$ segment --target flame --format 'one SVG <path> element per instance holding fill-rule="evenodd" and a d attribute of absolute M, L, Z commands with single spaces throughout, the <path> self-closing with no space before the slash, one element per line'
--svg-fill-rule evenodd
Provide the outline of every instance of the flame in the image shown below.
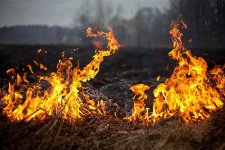
<path fill-rule="evenodd" d="M 42 50 L 46 55 L 47 53 L 47 51 L 41 49 L 37 49 L 37 51 L 39 54 Z"/>
<path fill-rule="evenodd" d="M 33 74 L 32 66 L 30 64 L 28 65 L 27 66 L 32 74 Z"/>
<path fill-rule="evenodd" d="M 10 69 L 5 72 L 8 74 L 12 73 L 15 74 L 15 69 L 13 68 Z"/>
<path fill-rule="evenodd" d="M 158 76 L 157 79 L 158 82 L 160 79 L 164 79 L 165 77 Z"/>
<path fill-rule="evenodd" d="M 28 84 L 29 84 L 29 82 L 26 77 L 26 73 L 24 73 L 23 80 L 25 82 Z"/>
<path fill-rule="evenodd" d="M 38 66 L 38 64 L 34 59 L 34 63 Z"/>
<path fill-rule="evenodd" d="M 187 28 L 187 25 L 181 20 L 180 22 L 172 21 L 171 25 L 172 29 L 169 33 L 172 35 L 172 39 L 174 48 L 169 54 L 169 56 L 178 61 L 178 66 L 176 66 L 171 77 L 166 79 L 165 83 L 162 83 L 156 87 L 153 92 L 155 97 L 153 107 L 152 114 L 147 117 L 142 117 L 142 123 L 148 121 L 148 123 L 154 123 L 162 118 L 169 118 L 177 114 L 178 118 L 185 123 L 195 122 L 209 118 L 213 112 L 223 107 L 223 97 L 225 94 L 225 82 L 224 71 L 225 65 L 222 67 L 216 66 L 212 71 L 207 71 L 207 64 L 203 58 L 199 57 L 192 56 L 191 51 L 186 49 L 183 45 L 181 38 L 183 34 L 179 31 L 178 27 L 182 24 L 182 28 Z M 136 116 L 142 114 L 143 108 L 136 112 L 140 114 L 132 114 Z M 215 83 L 213 87 L 212 83 L 211 83 L 213 79 Z M 141 89 L 137 89 L 141 92 L 144 91 Z M 146 104 L 142 104 L 142 108 L 143 106 Z"/>
<path fill-rule="evenodd" d="M 17 78 L 16 83 L 18 87 L 21 83 L 22 81 L 22 79 L 19 74 L 17 74 Z"/>
<path fill-rule="evenodd" d="M 46 67 L 42 64 L 40 62 L 40 69 L 42 69 L 46 71 L 47 69 L 47 67 Z"/>
<path fill-rule="evenodd" d="M 144 116 L 141 115 L 145 108 L 145 104 L 144 100 L 147 99 L 147 95 L 144 93 L 145 91 L 150 89 L 151 88 L 146 85 L 142 84 L 137 84 L 139 85 L 135 85 L 130 88 L 130 91 L 131 89 L 134 93 L 136 95 L 132 98 L 135 100 L 135 98 L 136 100 L 137 101 L 134 101 L 134 114 L 133 112 L 132 116 L 128 116 L 124 119 L 131 121 L 134 121 L 138 119 L 142 120 L 143 119 L 147 117 L 148 117 L 148 108 L 147 111 L 146 116 L 142 117 Z M 138 96 L 139 96 L 138 98 L 137 95 Z M 137 98 L 137 99 L 136 98 L 137 97 Z"/>
<path fill-rule="evenodd" d="M 203 120 L 209 118 L 212 113 L 217 109 L 222 108 L 223 104 L 221 93 L 218 92 L 216 87 L 212 87 L 209 82 L 208 77 L 207 64 L 203 58 L 199 57 L 192 56 L 191 51 L 186 49 L 183 45 L 181 38 L 183 34 L 179 31 L 178 26 L 182 24 L 182 27 L 187 28 L 187 25 L 181 19 L 180 23 L 176 21 L 172 21 L 171 25 L 172 29 L 170 33 L 172 37 L 174 49 L 169 53 L 169 56 L 178 61 L 178 66 L 174 70 L 172 76 L 166 80 L 166 82 L 161 84 L 154 90 L 155 102 L 153 106 L 153 116 L 157 118 L 158 116 L 165 117 L 170 117 L 177 113 L 180 120 L 184 121 L 186 123 Z M 221 68 L 221 74 L 225 74 L 224 73 Z M 221 75 L 217 74 L 217 75 L 221 78 Z M 168 107 L 165 109 L 162 107 Z"/>
<path fill-rule="evenodd" d="M 157 79 L 157 81 L 159 81 L 161 77 L 162 76 L 158 76 Z"/>
<path fill-rule="evenodd" d="M 102 46 L 100 41 L 93 40 L 92 42 L 94 46 L 98 49 L 102 49 Z"/>
<path fill-rule="evenodd" d="M 39 54 L 42 50 L 43 49 L 37 49 L 37 51 Z"/>
<path fill-rule="evenodd" d="M 99 68 L 104 56 L 109 56 L 115 53 L 121 46 L 114 37 L 113 30 L 109 27 L 109 34 L 102 31 L 93 32 L 91 28 L 86 29 L 86 36 L 95 38 L 102 37 L 107 40 L 107 50 L 98 50 L 102 45 L 97 41 L 93 40 L 93 44 L 97 47 L 93 60 L 82 69 L 78 66 L 74 69 L 71 61 L 73 58 L 65 58 L 65 52 L 62 52 L 62 58 L 57 65 L 57 72 L 52 72 L 50 76 L 39 76 L 39 80 L 44 80 L 50 83 L 50 87 L 42 93 L 40 83 L 35 84 L 27 88 L 23 83 L 29 84 L 25 72 L 22 78 L 18 73 L 17 75 L 14 68 L 7 70 L 7 74 L 13 74 L 12 79 L 16 78 L 14 84 L 9 83 L 8 93 L 4 93 L 2 100 L 6 106 L 2 111 L 13 121 L 28 121 L 38 119 L 42 121 L 52 116 L 59 116 L 68 122 L 83 120 L 88 116 L 97 114 L 106 115 L 104 102 L 101 100 L 97 103 L 84 93 L 82 83 L 94 78 L 99 71 Z M 188 28 L 183 20 L 171 22 L 171 29 L 170 33 L 172 38 L 174 48 L 168 55 L 179 62 L 175 68 L 171 77 L 167 78 L 165 82 L 160 84 L 154 89 L 153 93 L 155 97 L 152 112 L 149 114 L 149 108 L 145 108 L 145 101 L 147 98 L 145 91 L 151 89 L 147 85 L 141 84 L 135 85 L 130 88 L 134 93 L 134 111 L 132 115 L 124 118 L 129 121 L 149 125 L 163 118 L 169 118 L 176 115 L 179 119 L 185 123 L 196 122 L 209 118 L 215 111 L 222 108 L 225 94 L 225 79 L 224 72 L 225 66 L 217 66 L 210 71 L 207 70 L 208 66 L 203 58 L 193 56 L 190 51 L 185 48 L 181 39 L 182 34 L 178 28 Z M 43 64 L 39 63 L 41 69 L 48 70 Z M 27 89 L 25 99 L 22 93 L 23 89 Z M 27 65 L 27 66 L 33 74 L 32 65 Z M 38 53 L 42 52 L 47 53 L 39 48 Z M 157 80 L 164 78 L 158 75 Z M 113 115 L 117 116 L 116 111 Z M 15 90 L 20 87 L 20 90 Z M 33 62 L 38 65 L 36 61 Z M 169 65 L 166 66 L 168 70 Z"/>
<path fill-rule="evenodd" d="M 105 115 L 107 113 L 104 111 L 105 107 L 105 103 L 101 100 L 99 104 L 95 104 L 95 102 L 89 98 L 89 96 L 82 92 L 85 87 L 82 87 L 82 82 L 86 82 L 95 77 L 98 72 L 99 72 L 99 68 L 104 56 L 109 56 L 113 54 L 117 51 L 120 46 L 114 36 L 113 31 L 110 27 L 109 30 L 109 34 L 102 31 L 98 31 L 97 33 L 93 33 L 91 28 L 88 28 L 87 31 L 86 36 L 95 37 L 101 36 L 105 38 L 108 42 L 107 49 L 103 50 L 96 50 L 92 61 L 88 64 L 81 70 L 78 65 L 76 68 L 72 69 L 73 66 L 70 60 L 64 57 L 64 53 L 62 53 L 63 59 L 58 61 L 57 68 L 57 72 L 52 72 L 50 76 L 39 76 L 39 80 L 44 80 L 50 83 L 51 86 L 42 94 L 40 90 L 41 86 L 40 84 L 33 85 L 32 87 L 27 88 L 26 94 L 25 101 L 23 95 L 15 90 L 15 86 L 19 86 L 22 82 L 22 78 L 17 73 L 17 80 L 16 84 L 9 83 L 8 93 L 5 93 L 2 100 L 7 106 L 3 109 L 3 113 L 7 115 L 12 121 L 20 121 L 22 120 L 27 121 L 39 119 L 41 121 L 46 119 L 50 116 L 54 116 L 58 115 L 66 121 L 68 122 L 80 120 L 84 120 L 87 116 L 92 115 L 101 114 Z M 26 74 L 24 74 L 23 79 L 24 82 L 29 83 L 26 78 Z M 27 65 L 27 66 L 33 74 L 31 65 Z M 44 65 L 41 67 L 42 63 L 40 65 L 41 68 L 45 69 Z M 40 48 L 38 51 L 39 52 L 43 51 Z M 7 72 L 14 72 L 11 70 Z M 82 100 L 81 96 L 84 97 Z"/>

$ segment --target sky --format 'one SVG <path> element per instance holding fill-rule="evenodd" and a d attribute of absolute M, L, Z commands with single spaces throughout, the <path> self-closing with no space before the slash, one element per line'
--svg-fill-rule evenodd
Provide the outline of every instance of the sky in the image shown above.
<path fill-rule="evenodd" d="M 0 27 L 6 26 L 21 25 L 32 25 L 36 24 L 41 25 L 47 25 L 51 26 L 55 25 L 67 27 L 72 27 L 75 19 L 79 13 L 86 4 L 84 3 L 88 1 L 93 8 L 96 4 L 96 0 L 0 0 Z M 156 7 L 162 10 L 168 8 L 169 4 L 169 0 L 103 0 L 103 6 L 108 6 L 112 7 L 114 13 L 115 13 L 119 5 L 122 7 L 123 13 L 123 17 L 127 18 L 131 18 L 140 8 L 145 7 L 152 7 L 152 8 Z"/>

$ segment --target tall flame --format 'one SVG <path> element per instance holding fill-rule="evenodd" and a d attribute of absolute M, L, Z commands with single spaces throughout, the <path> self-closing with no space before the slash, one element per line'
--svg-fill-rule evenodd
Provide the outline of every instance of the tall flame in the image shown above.
<path fill-rule="evenodd" d="M 166 82 L 161 84 L 154 90 L 155 102 L 153 106 L 153 116 L 157 117 L 158 116 L 166 117 L 170 117 L 177 113 L 180 119 L 186 123 L 193 121 L 197 121 L 209 118 L 212 113 L 219 108 L 222 108 L 223 104 L 222 98 L 216 87 L 212 87 L 210 84 L 209 75 L 207 71 L 207 64 L 204 59 L 200 57 L 196 57 L 192 56 L 191 51 L 186 49 L 183 45 L 181 38 L 183 34 L 179 31 L 178 27 L 181 23 L 185 29 L 188 26 L 181 19 L 180 23 L 175 21 L 171 23 L 172 30 L 170 32 L 173 42 L 174 48 L 169 54 L 172 58 L 178 60 L 178 66 L 174 70 L 172 76 L 166 80 Z M 168 108 L 163 110 L 166 105 Z M 221 78 L 221 75 L 217 74 L 220 78 Z M 221 69 L 222 75 L 224 73 Z"/>
<path fill-rule="evenodd" d="M 15 86 L 19 86 L 22 82 L 22 78 L 17 74 L 17 84 L 13 84 L 9 83 L 9 87 L 8 92 L 2 99 L 6 106 L 3 111 L 12 121 L 18 121 L 23 120 L 27 121 L 36 119 L 43 120 L 50 116 L 54 116 L 59 115 L 65 120 L 69 122 L 79 119 L 83 120 L 86 116 L 104 113 L 99 109 L 103 107 L 103 103 L 101 100 L 100 108 L 93 100 L 89 99 L 89 96 L 81 92 L 84 87 L 82 87 L 82 83 L 94 78 L 99 71 L 99 68 L 104 56 L 109 56 L 113 54 L 117 51 L 120 46 L 114 36 L 113 31 L 110 27 L 109 30 L 109 34 L 102 31 L 98 31 L 97 33 L 93 33 L 91 28 L 88 28 L 86 34 L 87 37 L 96 37 L 100 36 L 105 38 L 108 42 L 107 49 L 105 50 L 96 50 L 92 61 L 88 64 L 81 70 L 78 65 L 76 68 L 72 69 L 73 66 L 71 61 L 64 57 L 57 65 L 57 72 L 52 72 L 50 76 L 39 76 L 40 80 L 48 81 L 51 85 L 48 90 L 44 91 L 44 94 L 41 94 L 40 88 L 40 84 L 38 84 L 28 88 L 26 94 L 26 100 L 25 100 L 20 92 L 15 91 Z M 26 73 L 23 78 L 23 82 L 29 83 L 27 79 L 26 80 Z M 41 69 L 47 70 L 47 68 L 41 64 L 40 65 Z M 28 67 L 33 74 L 31 65 L 28 65 Z M 15 72 L 11 68 L 8 72 Z M 85 100 L 80 98 L 81 94 Z M 38 50 L 39 52 L 43 50 Z"/>
<path fill-rule="evenodd" d="M 200 57 L 196 57 L 192 56 L 191 51 L 186 49 L 183 45 L 181 38 L 183 34 L 179 31 L 178 27 L 181 25 L 185 28 L 188 26 L 181 19 L 180 22 L 172 21 L 171 25 L 172 29 L 170 33 L 172 37 L 174 49 L 169 53 L 169 56 L 178 61 L 178 66 L 176 66 L 171 77 L 166 79 L 165 83 L 160 84 L 153 92 L 155 97 L 154 101 L 152 114 L 148 118 L 144 117 L 143 122 L 147 121 L 148 119 L 150 123 L 154 123 L 162 118 L 166 118 L 171 117 L 177 114 L 180 120 L 186 123 L 199 121 L 204 119 L 209 118 L 212 113 L 223 106 L 223 99 L 225 83 L 224 72 L 225 64 L 222 68 L 218 66 L 211 71 L 207 71 L 207 64 L 204 59 Z M 212 87 L 210 77 L 216 81 L 216 85 Z"/>

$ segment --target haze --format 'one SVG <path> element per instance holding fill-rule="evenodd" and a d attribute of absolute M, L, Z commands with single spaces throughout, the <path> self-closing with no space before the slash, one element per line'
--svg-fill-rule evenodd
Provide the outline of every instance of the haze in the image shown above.
<path fill-rule="evenodd" d="M 36 24 L 41 25 L 47 25 L 51 26 L 56 25 L 67 27 L 73 26 L 75 19 L 83 7 L 89 2 L 90 9 L 96 5 L 96 0 L 63 0 L 65 1 L 57 0 L 47 0 L 49 1 L 43 0 L 19 0 L 21 1 L 13 0 L 0 0 L 0 19 L 1 17 L 0 27 L 6 26 L 21 25 L 32 25 Z M 103 7 L 111 7 L 112 13 L 116 13 L 117 8 L 120 6 L 122 10 L 123 17 L 130 18 L 134 16 L 140 8 L 146 7 L 159 8 L 161 11 L 168 7 L 169 3 L 169 0 L 111 0 L 103 0 Z"/>

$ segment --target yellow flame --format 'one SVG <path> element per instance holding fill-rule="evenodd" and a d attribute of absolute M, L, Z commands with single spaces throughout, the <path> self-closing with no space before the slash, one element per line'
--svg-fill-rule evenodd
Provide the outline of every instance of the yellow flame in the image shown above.
<path fill-rule="evenodd" d="M 46 68 L 43 64 L 39 63 L 40 65 L 40 69 L 47 70 L 47 66 Z"/>
<path fill-rule="evenodd" d="M 105 38 L 108 42 L 107 49 L 103 50 L 95 50 L 96 54 L 93 56 L 93 60 L 88 64 L 81 70 L 78 65 L 76 68 L 72 69 L 73 66 L 70 60 L 64 57 L 64 53 L 62 53 L 63 58 L 57 65 L 57 72 L 52 72 L 50 76 L 39 76 L 39 79 L 42 80 L 48 81 L 51 85 L 48 90 L 44 91 L 44 95 L 41 95 L 40 88 L 40 84 L 35 85 L 27 89 L 26 95 L 26 99 L 24 102 L 23 97 L 20 93 L 15 91 L 15 84 L 11 85 L 9 82 L 9 88 L 8 93 L 2 98 L 3 102 L 7 105 L 2 111 L 13 121 L 18 121 L 23 120 L 27 121 L 36 119 L 43 120 L 51 116 L 55 116 L 59 114 L 61 118 L 68 122 L 75 121 L 78 119 L 83 120 L 89 115 L 101 114 L 105 115 L 105 112 L 99 111 L 105 109 L 105 105 L 102 100 L 97 106 L 94 101 L 88 98 L 90 97 L 81 92 L 84 87 L 80 84 L 89 80 L 92 78 L 94 78 L 99 71 L 99 68 L 104 56 L 109 56 L 116 52 L 120 46 L 114 36 L 113 31 L 110 27 L 109 29 L 109 33 L 107 33 L 100 31 L 96 33 L 92 32 L 91 28 L 88 28 L 86 35 L 92 37 L 96 37 L 101 36 Z M 17 84 L 21 84 L 21 81 L 19 75 L 17 77 Z M 31 72 L 33 73 L 31 65 L 27 65 Z M 24 82 L 27 82 L 25 73 L 23 78 Z M 83 95 L 84 99 L 80 98 L 80 95 Z M 42 52 L 41 48 L 38 52 Z"/>
<path fill-rule="evenodd" d="M 144 100 L 147 99 L 147 94 L 146 96 L 145 91 L 150 89 L 151 88 L 143 84 L 137 84 L 139 85 L 135 85 L 130 88 L 130 91 L 131 89 L 134 93 L 136 95 L 132 98 L 135 100 L 134 103 L 134 114 L 133 112 L 132 116 L 128 116 L 124 119 L 131 121 L 134 121 L 138 119 L 142 120 L 142 119 L 146 118 L 142 116 L 142 113 L 145 108 L 145 104 Z M 137 97 L 138 96 L 140 97 Z"/>
<path fill-rule="evenodd" d="M 180 120 L 186 123 L 194 122 L 202 120 L 209 118 L 214 111 L 223 107 L 223 95 L 225 95 L 225 82 L 224 71 L 225 65 L 222 67 L 217 66 L 211 71 L 207 71 L 207 64 L 204 59 L 200 57 L 196 58 L 197 57 L 192 56 L 191 51 L 186 49 L 183 45 L 181 38 L 182 34 L 178 28 L 181 24 L 183 29 L 188 27 L 182 20 L 180 22 L 172 21 L 171 25 L 172 29 L 169 33 L 172 35 L 172 39 L 174 48 L 169 54 L 169 56 L 178 61 L 178 66 L 176 66 L 171 77 L 166 79 L 165 83 L 159 84 L 153 92 L 155 97 L 153 107 L 152 113 L 148 117 L 148 110 L 142 119 L 142 123 L 148 121 L 148 123 L 153 123 L 163 118 L 168 118 L 173 116 L 177 114 Z M 213 75 L 213 78 L 216 82 L 216 86 L 211 86 L 208 77 Z M 143 116 L 142 114 L 143 108 L 139 111 L 134 112 L 134 116 Z M 132 122 L 137 118 L 133 117 Z M 142 108 L 146 104 L 141 104 Z M 134 101 L 134 109 L 136 104 Z M 160 76 L 156 79 L 159 80 Z"/>
<path fill-rule="evenodd" d="M 43 49 L 37 49 L 37 51 L 39 54 L 42 50 Z"/>
<path fill-rule="evenodd" d="M 160 116 L 165 117 L 170 117 L 177 113 L 180 119 L 186 123 L 193 121 L 199 121 L 210 117 L 210 114 L 219 108 L 222 108 L 223 104 L 222 98 L 220 94 L 215 87 L 210 86 L 208 82 L 207 69 L 207 64 L 204 59 L 200 57 L 196 58 L 197 57 L 192 56 L 191 51 L 186 49 L 183 45 L 181 38 L 182 34 L 177 27 L 181 24 L 185 29 L 188 26 L 181 19 L 180 23 L 173 20 L 171 24 L 172 30 L 169 32 L 172 36 L 173 44 L 174 48 L 169 54 L 172 58 L 178 60 L 178 65 L 175 69 L 171 77 L 167 79 L 165 83 L 160 84 L 154 91 L 154 96 L 156 97 L 155 102 L 153 106 L 153 116 L 150 117 L 156 117 Z M 168 107 L 165 109 L 162 107 Z"/>

